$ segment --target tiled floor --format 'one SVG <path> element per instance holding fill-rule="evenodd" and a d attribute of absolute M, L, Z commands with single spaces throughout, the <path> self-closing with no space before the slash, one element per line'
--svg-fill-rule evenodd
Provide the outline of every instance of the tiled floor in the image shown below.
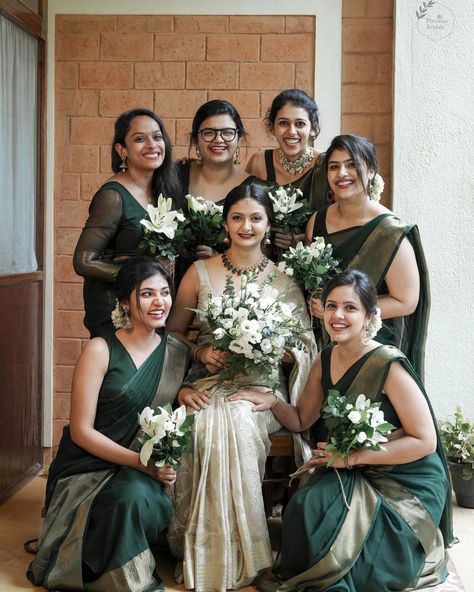
<path fill-rule="evenodd" d="M 25 553 L 23 549 L 24 541 L 37 535 L 41 527 L 40 513 L 43 501 L 45 480 L 41 478 L 35 478 L 25 487 L 12 498 L 0 507 L 0 592 L 15 592 L 37 590 L 44 590 L 30 584 L 25 576 L 25 571 L 32 556 Z M 451 549 L 450 554 L 456 566 L 466 592 L 474 592 L 474 562 L 473 558 L 474 540 L 474 510 L 462 508 L 454 505 L 455 533 L 461 542 Z M 173 562 L 169 559 L 164 562 L 164 569 L 161 574 L 165 581 L 169 592 L 182 592 L 184 588 L 173 583 L 171 575 Z M 255 587 L 241 588 L 241 592 L 255 592 Z M 442 590 L 453 589 L 448 586 Z"/>

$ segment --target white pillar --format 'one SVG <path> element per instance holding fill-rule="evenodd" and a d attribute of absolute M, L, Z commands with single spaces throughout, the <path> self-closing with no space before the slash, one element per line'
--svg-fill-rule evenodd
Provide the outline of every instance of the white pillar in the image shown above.
<path fill-rule="evenodd" d="M 439 418 L 451 414 L 456 404 L 461 401 L 469 417 L 474 420 L 474 277 L 473 220 L 474 186 L 474 78 L 473 73 L 474 53 L 474 3 L 470 0 L 446 0 L 442 3 L 436 0 L 423 11 L 421 0 L 396 0 L 394 94 L 393 209 L 401 218 L 418 223 L 430 272 L 432 302 L 428 337 L 425 376 L 427 389 Z"/>

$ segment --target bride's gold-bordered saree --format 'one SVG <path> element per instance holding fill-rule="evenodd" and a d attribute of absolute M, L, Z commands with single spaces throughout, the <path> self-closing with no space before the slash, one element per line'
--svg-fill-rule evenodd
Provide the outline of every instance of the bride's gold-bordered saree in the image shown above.
<path fill-rule="evenodd" d="M 249 585 L 260 571 L 270 566 L 273 561 L 261 489 L 266 459 L 270 446 L 269 435 L 282 427 L 270 411 L 252 413 L 253 404 L 247 401 L 227 402 L 225 398 L 243 387 L 269 390 L 269 379 L 257 371 L 254 376 L 239 376 L 231 381 L 223 382 L 218 375 L 211 374 L 200 364 L 194 363 L 184 385 L 200 390 L 206 390 L 211 399 L 210 404 L 195 415 L 193 452 L 184 456 L 175 487 L 175 509 L 168 533 L 168 539 L 173 553 L 183 560 L 183 572 L 185 587 L 200 592 L 223 592 Z M 276 391 L 277 396 L 295 404 L 306 382 L 314 353 L 314 339 L 310 330 L 300 337 L 305 349 L 291 349 L 296 361 L 288 381 L 280 372 L 281 381 Z M 299 306 L 298 312 L 304 325 L 310 327 L 302 291 L 291 278 L 279 272 L 270 285 L 285 296 L 285 301 Z M 205 262 L 197 261 L 195 265 L 200 281 L 198 308 L 204 309 L 209 293 L 214 293 Z M 295 441 L 295 451 L 299 465 L 311 457 L 310 447 L 297 435 Z M 208 323 L 196 317 L 196 322 L 200 329 L 199 344 L 208 342 L 210 330 Z"/>
<path fill-rule="evenodd" d="M 410 463 L 393 466 L 358 466 L 351 470 L 338 469 L 350 509 L 345 506 L 336 472 L 330 468 L 313 476 L 312 480 L 292 497 L 284 515 L 281 560 L 277 570 L 284 580 L 277 592 L 323 591 L 352 592 L 380 592 L 405 591 L 438 584 L 446 578 L 446 547 L 453 542 L 450 480 L 445 457 L 438 434 L 437 452 Z M 329 389 L 336 389 L 342 394 L 364 394 L 373 401 L 379 401 L 387 419 L 399 428 L 400 422 L 387 396 L 383 394 L 383 387 L 391 364 L 398 360 L 418 384 L 428 402 L 436 426 L 435 418 L 422 384 L 404 355 L 394 347 L 381 345 L 363 356 L 351 366 L 336 384 L 332 384 L 330 377 L 331 346 L 322 351 L 322 382 L 326 398 Z"/>
<path fill-rule="evenodd" d="M 417 226 L 409 224 L 390 214 L 382 214 L 362 226 L 331 233 L 327 233 L 326 222 L 327 206 L 318 210 L 314 226 L 313 237 L 320 236 L 333 245 L 333 256 L 340 261 L 340 269 L 355 268 L 366 273 L 373 280 L 379 295 L 387 294 L 388 290 L 385 281 L 386 274 L 404 238 L 408 238 L 414 250 L 420 279 L 420 291 L 419 300 L 416 310 L 408 316 L 383 320 L 383 325 L 375 339 L 381 343 L 395 346 L 405 354 L 418 375 L 423 379 L 425 345 L 430 304 L 428 271 Z"/>
<path fill-rule="evenodd" d="M 168 525 L 172 511 L 172 502 L 160 483 L 148 475 L 135 469 L 115 465 L 92 455 L 73 442 L 66 426 L 58 451 L 49 473 L 45 503 L 47 512 L 36 558 L 31 564 L 27 575 L 34 584 L 55 590 L 85 590 L 91 592 L 151 592 L 164 589 L 161 581 L 154 572 L 155 561 L 149 546 Z M 106 436 L 125 447 L 135 449 L 138 430 L 138 414 L 147 406 L 161 406 L 174 400 L 181 385 L 187 365 L 187 347 L 171 336 L 165 333 L 160 344 L 137 370 L 127 351 L 115 335 L 106 339 L 110 354 L 109 367 L 99 393 L 95 427 Z"/>

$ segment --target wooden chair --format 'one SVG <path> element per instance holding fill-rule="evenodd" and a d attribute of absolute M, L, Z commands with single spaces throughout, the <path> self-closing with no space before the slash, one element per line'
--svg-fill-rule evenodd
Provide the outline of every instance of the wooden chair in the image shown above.
<path fill-rule="evenodd" d="M 273 500 L 276 485 L 283 484 L 287 485 L 283 503 L 284 507 L 298 487 L 297 481 L 289 485 L 289 473 L 295 472 L 296 468 L 294 457 L 294 447 L 292 434 L 287 430 L 283 428 L 270 436 L 271 446 L 266 462 L 265 474 L 263 480 L 262 489 L 265 512 L 267 518 L 272 516 Z M 279 457 L 289 458 L 288 467 L 283 476 L 274 470 L 274 460 Z"/>

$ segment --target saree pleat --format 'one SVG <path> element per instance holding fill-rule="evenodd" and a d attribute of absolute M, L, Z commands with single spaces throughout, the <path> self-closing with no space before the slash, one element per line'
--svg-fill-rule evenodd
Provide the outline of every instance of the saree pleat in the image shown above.
<path fill-rule="evenodd" d="M 211 400 L 207 408 L 196 413 L 193 450 L 184 457 L 175 487 L 175 510 L 168 532 L 168 539 L 173 553 L 183 560 L 184 585 L 199 592 L 219 592 L 248 585 L 259 572 L 273 563 L 261 489 L 266 458 L 270 445 L 269 435 L 281 427 L 271 412 L 252 413 L 252 404 L 246 401 L 225 402 L 226 397 L 243 387 L 268 389 L 268 382 L 265 376 L 240 377 L 230 382 L 221 382 L 218 376 L 209 374 L 202 365 L 194 364 L 184 384 L 209 392 Z M 301 337 L 307 351 L 294 351 L 299 372 L 295 372 L 289 394 L 282 371 L 281 382 L 275 394 L 281 398 L 296 400 L 303 387 L 310 368 L 314 345 L 310 332 Z M 281 274 L 274 279 L 272 286 L 285 294 L 287 301 L 304 305 L 303 295 L 293 281 Z M 198 307 L 203 308 L 212 289 L 204 262 L 195 262 L 201 285 Z M 210 326 L 199 320 L 201 332 L 198 343 L 207 343 Z M 298 457 L 302 460 L 310 454 L 309 446 L 301 444 L 298 449 Z"/>
<path fill-rule="evenodd" d="M 417 374 L 422 378 L 424 373 L 424 357 L 430 301 L 428 271 L 417 227 L 402 221 L 392 214 L 382 214 L 360 227 L 355 227 L 332 233 L 327 233 L 326 222 L 327 206 L 318 211 L 312 236 L 323 236 L 327 242 L 332 243 L 334 258 L 341 260 L 340 269 L 355 268 L 366 273 L 373 280 L 379 295 L 387 294 L 385 276 L 404 238 L 408 238 L 414 250 L 420 279 L 420 294 L 416 310 L 408 316 L 383 320 L 383 326 L 375 338 L 379 342 L 388 345 L 394 345 L 406 355 Z"/>
<path fill-rule="evenodd" d="M 330 468 L 314 476 L 309 484 L 298 491 L 291 500 L 284 516 L 281 562 L 278 568 L 279 573 L 286 581 L 278 588 L 279 592 L 311 590 L 382 592 L 415 589 L 443 582 L 447 574 L 445 548 L 452 543 L 451 503 L 449 474 L 438 436 L 438 448 L 436 452 L 414 462 L 393 466 L 359 466 L 351 470 L 339 469 L 340 483 L 334 470 Z M 345 395 L 363 393 L 374 401 L 380 401 L 383 411 L 387 400 L 382 391 L 391 362 L 399 361 L 425 392 L 406 357 L 394 347 L 380 346 L 364 356 L 334 385 L 330 382 L 330 349 L 323 351 L 323 384 L 326 395 L 328 388 L 335 388 Z M 341 489 L 341 483 L 350 505 L 350 510 L 346 509 Z"/>
<path fill-rule="evenodd" d="M 48 480 L 47 497 L 48 509 L 39 543 L 38 554 L 30 566 L 28 576 L 34 584 L 41 584 L 50 589 L 119 592 L 151 592 L 160 588 L 162 582 L 154 574 L 155 560 L 148 546 L 168 524 L 172 510 L 172 502 L 160 483 L 142 472 L 126 467 L 121 467 L 97 458 L 73 443 L 66 428 Z M 135 447 L 138 428 L 137 414 L 147 405 L 161 405 L 174 401 L 187 365 L 186 346 L 164 333 L 161 343 L 143 364 L 137 369 L 125 348 L 115 336 L 107 340 L 110 353 L 109 367 L 99 394 L 96 427 L 110 438 L 124 446 Z"/>

